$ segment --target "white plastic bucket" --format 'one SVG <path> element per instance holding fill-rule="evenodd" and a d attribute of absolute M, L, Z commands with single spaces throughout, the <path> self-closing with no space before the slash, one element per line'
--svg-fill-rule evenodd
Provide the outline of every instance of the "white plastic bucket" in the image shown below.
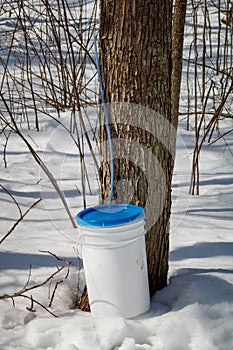
<path fill-rule="evenodd" d="M 150 304 L 147 269 L 145 243 L 144 212 L 143 208 L 128 204 L 112 204 L 89 208 L 77 214 L 77 223 L 80 231 L 82 255 L 85 273 L 90 306 L 92 314 L 96 317 L 106 317 L 119 316 L 127 318 L 132 318 L 148 311 Z"/>

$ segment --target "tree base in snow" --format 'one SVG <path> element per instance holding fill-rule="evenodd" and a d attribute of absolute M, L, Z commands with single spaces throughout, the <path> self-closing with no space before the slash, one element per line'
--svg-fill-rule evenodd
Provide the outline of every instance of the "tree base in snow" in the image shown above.
<path fill-rule="evenodd" d="M 87 312 L 90 312 L 90 308 L 87 289 L 86 286 L 81 297 L 78 301 L 76 306 L 76 310 L 77 309 Z"/>

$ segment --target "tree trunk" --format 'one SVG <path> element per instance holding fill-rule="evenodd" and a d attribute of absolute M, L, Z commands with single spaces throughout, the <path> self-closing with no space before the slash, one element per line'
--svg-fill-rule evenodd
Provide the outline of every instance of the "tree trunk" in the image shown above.
<path fill-rule="evenodd" d="M 171 115 L 171 44 L 172 6 L 170 0 L 122 0 L 101 0 L 100 11 L 100 61 L 104 89 L 109 108 L 113 145 L 115 169 L 115 177 L 114 198 L 116 202 L 129 202 L 141 205 L 146 208 L 146 242 L 150 291 L 152 295 L 167 284 L 169 237 L 169 223 L 171 200 L 170 196 L 173 155 L 169 152 L 170 142 L 166 141 L 163 132 L 167 137 Z M 101 137 L 102 145 L 103 166 L 100 170 L 102 201 L 108 200 L 110 180 L 107 145 L 104 129 Z M 120 103 L 115 108 L 113 103 Z"/>
<path fill-rule="evenodd" d="M 170 0 L 100 0 L 100 43 L 99 47 L 101 72 L 110 121 L 114 158 L 115 171 L 113 201 L 120 203 L 133 203 L 145 207 L 146 215 L 146 242 L 149 282 L 151 296 L 167 284 L 169 241 L 169 223 L 171 204 L 171 183 L 175 152 L 176 131 L 178 114 L 178 105 L 174 103 L 173 110 L 173 120 L 171 120 L 171 74 L 172 66 L 171 62 L 172 16 L 172 4 Z M 105 127 L 101 127 L 100 133 L 102 165 L 99 170 L 100 180 L 100 202 L 109 202 L 110 179 L 109 148 Z M 86 290 L 79 306 L 82 310 L 82 300 L 85 309 L 87 297 Z M 175 78 L 176 86 L 179 79 Z"/>
<path fill-rule="evenodd" d="M 177 128 L 178 120 L 179 106 L 180 90 L 182 71 L 183 44 L 184 29 L 186 14 L 187 0 L 176 0 L 174 7 L 173 23 L 172 30 L 172 82 L 171 80 L 172 86 L 171 94 L 172 110 L 171 114 L 172 116 L 172 122 L 175 128 Z"/>

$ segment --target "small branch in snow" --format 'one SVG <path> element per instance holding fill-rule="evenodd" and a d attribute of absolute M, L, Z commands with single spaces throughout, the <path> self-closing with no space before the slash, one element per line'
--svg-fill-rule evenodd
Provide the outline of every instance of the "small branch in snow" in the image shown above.
<path fill-rule="evenodd" d="M 20 217 L 22 217 L 23 213 L 22 215 L 22 211 L 19 205 L 13 195 L 1 184 L 0 185 L 0 186 L 11 198 L 14 202 L 18 209 L 20 214 Z"/>
<path fill-rule="evenodd" d="M 64 259 L 57 257 L 55 254 L 48 251 L 39 251 L 42 252 L 47 253 L 53 256 L 54 257 L 59 261 L 63 261 L 65 263 L 62 267 L 57 267 L 57 270 L 48 277 L 47 279 L 40 283 L 32 286 L 28 287 L 30 281 L 31 273 L 31 266 L 30 268 L 28 277 L 27 281 L 22 289 L 12 294 L 6 294 L 0 295 L 0 300 L 8 299 L 12 299 L 13 303 L 14 306 L 15 304 L 15 298 L 20 297 L 30 300 L 31 303 L 29 307 L 26 309 L 32 312 L 36 311 L 33 308 L 34 304 L 38 305 L 44 309 L 49 313 L 55 317 L 59 317 L 47 308 L 52 306 L 52 303 L 54 299 L 56 291 L 59 285 L 64 282 L 67 278 L 69 274 L 69 268 L 71 264 L 72 263 Z M 54 277 L 60 273 L 63 269 L 67 268 L 67 272 L 66 274 L 60 281 L 56 282 L 49 304 L 49 306 L 47 307 L 41 303 L 37 300 L 31 295 L 30 296 L 25 294 L 26 293 L 33 290 L 43 286 L 47 284 L 48 282 L 52 281 Z"/>
<path fill-rule="evenodd" d="M 6 235 L 0 240 L 0 244 L 13 232 L 16 227 L 24 218 L 30 211 L 33 208 L 42 200 L 42 197 L 40 198 L 28 208 L 24 214 L 23 215 L 20 209 L 21 214 L 20 217 L 13 225 Z"/>

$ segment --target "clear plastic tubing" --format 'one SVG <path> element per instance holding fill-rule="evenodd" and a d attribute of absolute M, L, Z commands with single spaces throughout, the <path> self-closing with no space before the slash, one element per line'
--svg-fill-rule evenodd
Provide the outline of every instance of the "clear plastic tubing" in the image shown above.
<path fill-rule="evenodd" d="M 113 150 L 111 134 L 110 127 L 110 121 L 108 112 L 105 100 L 105 94 L 102 81 L 100 67 L 98 54 L 97 43 L 97 38 L 98 37 L 94 36 L 94 44 L 95 58 L 97 70 L 99 84 L 102 102 L 105 120 L 109 145 L 110 159 L 110 164 L 111 178 L 110 189 L 109 204 L 113 203 L 112 202 L 114 183 L 114 161 Z"/>

